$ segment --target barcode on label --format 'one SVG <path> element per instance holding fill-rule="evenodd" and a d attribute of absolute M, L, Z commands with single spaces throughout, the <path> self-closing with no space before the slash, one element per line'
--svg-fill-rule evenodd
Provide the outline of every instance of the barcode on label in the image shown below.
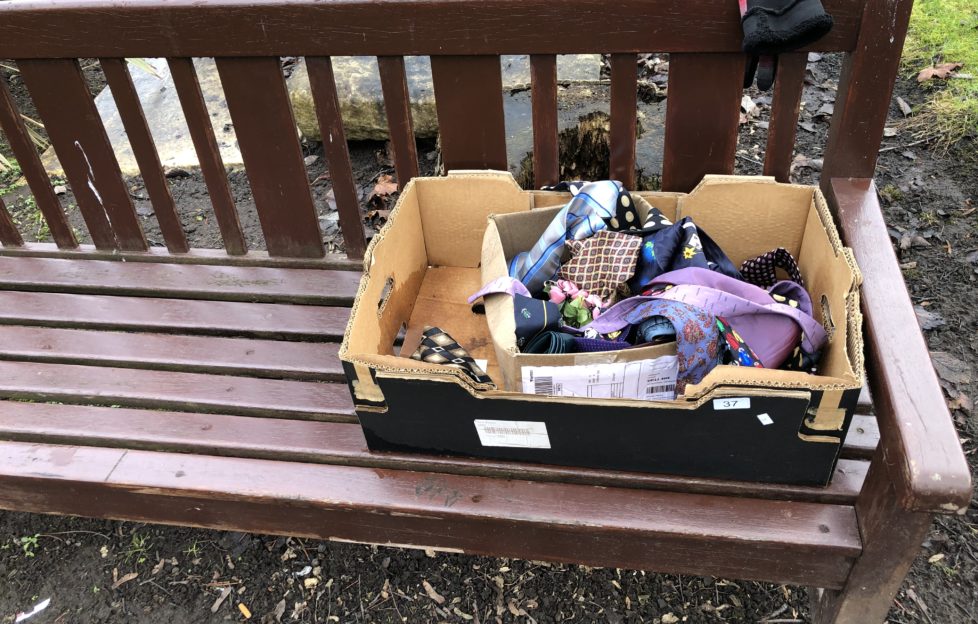
<path fill-rule="evenodd" d="M 675 393 L 675 384 L 668 384 L 666 385 L 650 385 L 646 387 L 646 395 L 651 395 L 663 393 Z"/>
<path fill-rule="evenodd" d="M 481 445 L 491 447 L 505 447 L 551 449 L 550 442 L 545 422 L 523 421 L 488 420 L 477 419 L 474 423 Z"/>
<path fill-rule="evenodd" d="M 534 378 L 534 393 L 538 395 L 543 395 L 554 396 L 554 384 L 552 376 L 543 376 Z"/>

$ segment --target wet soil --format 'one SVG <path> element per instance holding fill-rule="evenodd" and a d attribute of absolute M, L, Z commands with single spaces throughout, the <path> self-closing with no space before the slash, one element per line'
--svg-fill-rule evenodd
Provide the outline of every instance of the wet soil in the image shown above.
<path fill-rule="evenodd" d="M 12 623 L 16 613 L 49 598 L 51 606 L 27 622 L 167 623 L 244 621 L 246 612 L 258 622 L 650 622 L 655 624 L 725 622 L 808 622 L 807 591 L 803 588 L 703 577 L 664 575 L 627 570 L 604 569 L 141 524 L 0 512 L 0 624 Z M 978 162 L 975 142 L 968 141 L 945 155 L 930 153 L 900 126 L 903 116 L 895 103 L 876 175 L 886 215 L 911 296 L 920 309 L 929 348 L 965 362 L 974 371 L 978 361 L 978 210 Z M 978 511 L 973 505 L 964 516 L 937 518 L 890 613 L 889 622 L 936 624 L 978 622 Z M 797 182 L 816 183 L 837 73 L 838 59 L 828 55 L 810 64 L 812 74 L 799 127 Z M 181 217 L 194 246 L 218 246 L 219 238 L 202 181 L 196 171 L 170 179 L 174 196 L 184 208 Z M 767 94 L 751 92 L 761 111 L 741 127 L 737 173 L 759 173 L 766 139 Z M 392 171 L 383 144 L 351 146 L 356 178 L 364 200 L 379 176 Z M 338 249 L 338 233 L 321 156 L 308 169 L 324 228 L 324 245 Z M 261 235 L 244 172 L 230 176 L 250 245 L 261 248 Z M 954 416 L 974 472 L 976 419 L 970 412 L 955 408 Z M 138 178 L 129 182 L 149 238 L 159 244 L 159 233 Z M 913 106 L 924 97 L 911 80 L 900 80 L 896 93 Z M 18 219 L 30 216 L 22 189 L 4 197 Z M 948 383 L 949 401 L 975 395 L 974 382 Z M 432 172 L 436 158 L 433 144 L 419 147 L 423 167 Z M 75 226 L 84 231 L 68 191 L 62 198 Z M 10 86 L 29 115 L 30 106 L 16 80 Z"/>

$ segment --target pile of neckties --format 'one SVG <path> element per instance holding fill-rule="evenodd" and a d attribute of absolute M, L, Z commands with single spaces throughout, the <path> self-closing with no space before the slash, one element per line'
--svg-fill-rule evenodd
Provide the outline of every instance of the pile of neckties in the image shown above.
<path fill-rule="evenodd" d="M 557 354 L 618 350 L 675 341 L 679 365 L 677 392 L 681 394 L 686 384 L 698 383 L 717 365 L 749 366 L 814 372 L 828 335 L 813 315 L 812 303 L 796 261 L 786 249 L 780 247 L 744 262 L 738 269 L 714 241 L 688 217 L 674 223 L 653 207 L 643 220 L 629 193 L 616 181 L 562 183 L 551 190 L 571 191 L 572 195 L 531 249 L 518 254 L 509 261 L 509 277 L 495 279 L 470 298 L 470 302 L 490 293 L 507 293 L 514 297 L 517 346 L 525 353 Z M 780 268 L 789 279 L 778 278 Z"/>

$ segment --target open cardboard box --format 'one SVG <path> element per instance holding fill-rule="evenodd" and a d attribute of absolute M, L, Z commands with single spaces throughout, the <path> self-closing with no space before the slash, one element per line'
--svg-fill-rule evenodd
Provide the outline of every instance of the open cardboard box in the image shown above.
<path fill-rule="evenodd" d="M 690 216 L 737 262 L 782 245 L 798 257 L 818 315 L 831 336 L 818 374 L 719 366 L 677 401 L 642 401 L 533 396 L 509 390 L 525 357 L 509 343 L 514 309 L 507 297 L 490 297 L 486 315 L 475 314 L 466 299 L 491 277 L 505 273 L 505 257 L 531 233 L 504 225 L 531 211 L 565 204 L 569 194 L 520 190 L 509 174 L 494 172 L 454 172 L 443 178 L 416 178 L 406 186 L 386 225 L 367 249 L 364 273 L 340 354 L 370 450 L 422 452 L 754 481 L 824 485 L 829 481 L 861 387 L 863 362 L 858 292 L 859 274 L 850 252 L 842 246 L 822 196 L 817 188 L 775 183 L 771 178 L 708 176 L 691 194 L 633 193 L 671 218 Z M 474 358 L 488 361 L 487 373 L 499 386 L 474 383 L 458 369 L 410 360 L 425 325 L 436 325 L 454 337 Z"/>

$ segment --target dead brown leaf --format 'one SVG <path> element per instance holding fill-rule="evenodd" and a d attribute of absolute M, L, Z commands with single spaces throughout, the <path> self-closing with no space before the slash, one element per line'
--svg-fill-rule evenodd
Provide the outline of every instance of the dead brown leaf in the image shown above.
<path fill-rule="evenodd" d="M 119 578 L 112 584 L 111 588 L 116 589 L 125 583 L 135 579 L 139 576 L 138 572 L 131 572 Z"/>
<path fill-rule="evenodd" d="M 942 79 L 948 79 L 957 70 L 964 66 L 962 63 L 943 63 L 936 66 L 926 68 L 920 71 L 917 76 L 917 82 L 922 83 L 935 78 Z"/>
<path fill-rule="evenodd" d="M 436 591 L 433 587 L 427 580 L 423 580 L 422 584 L 429 598 L 430 598 L 438 604 L 440 605 L 445 603 L 446 599 Z"/>
<path fill-rule="evenodd" d="M 967 414 L 971 414 L 973 410 L 973 403 L 969 396 L 962 392 L 955 399 L 948 401 L 948 408 L 951 410 L 960 410 Z"/>
<path fill-rule="evenodd" d="M 371 198 L 375 196 L 385 197 L 397 191 L 397 183 L 392 176 L 385 174 L 380 175 L 376 184 L 371 194 Z"/>

